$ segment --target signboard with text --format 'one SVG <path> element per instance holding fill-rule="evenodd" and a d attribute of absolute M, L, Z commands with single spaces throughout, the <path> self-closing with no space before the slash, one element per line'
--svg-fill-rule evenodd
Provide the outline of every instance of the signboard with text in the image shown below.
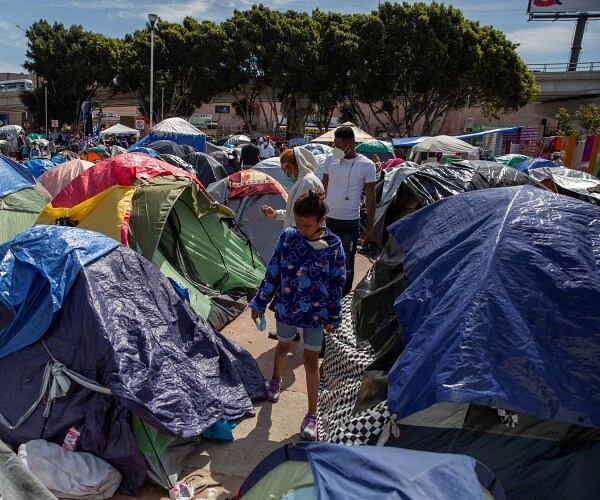
<path fill-rule="evenodd" d="M 142 119 L 137 119 L 135 122 L 135 128 L 138 130 L 143 130 L 145 126 L 145 121 Z"/>
<path fill-rule="evenodd" d="M 230 113 L 230 110 L 232 108 L 228 105 L 215 105 L 215 113 L 226 113 L 226 114 Z"/>
<path fill-rule="evenodd" d="M 527 13 L 549 13 L 547 14 L 562 13 L 591 12 L 600 11 L 600 2 L 597 0 L 529 0 L 527 11 Z"/>
<path fill-rule="evenodd" d="M 51 126 L 52 128 L 56 128 L 59 127 L 59 120 L 53 119 L 51 121 Z"/>

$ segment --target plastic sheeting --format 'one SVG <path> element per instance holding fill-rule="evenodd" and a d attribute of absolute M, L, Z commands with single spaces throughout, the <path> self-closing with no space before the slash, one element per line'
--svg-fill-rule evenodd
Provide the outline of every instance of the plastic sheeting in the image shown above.
<path fill-rule="evenodd" d="M 514 168 L 522 172 L 526 173 L 530 170 L 536 169 L 544 167 L 555 167 L 556 165 L 553 161 L 543 158 L 529 158 L 515 165 Z"/>
<path fill-rule="evenodd" d="M 56 165 L 51 161 L 52 160 L 39 158 L 30 160 L 22 165 L 36 178 L 40 177 L 44 173 L 52 168 Z"/>
<path fill-rule="evenodd" d="M 37 226 L 17 235 L 14 239 L 0 247 L 0 359 L 29 345 L 41 338 L 58 313 L 80 269 L 87 264 L 116 248 L 118 243 L 98 233 L 55 226 Z"/>
<path fill-rule="evenodd" d="M 427 498 L 463 499 L 468 498 L 483 498 L 482 487 L 487 488 L 495 499 L 505 499 L 503 489 L 490 470 L 473 458 L 467 456 L 368 446 L 347 446 L 321 442 L 289 444 L 275 451 L 259 464 L 240 488 L 242 498 L 262 477 L 279 464 L 288 461 L 306 461 L 310 463 L 318 499 L 339 498 L 341 494 L 345 499 L 388 498 L 418 499 Z"/>
<path fill-rule="evenodd" d="M 82 432 L 77 449 L 95 454 L 115 466 L 124 476 L 121 491 L 132 496 L 145 479 L 146 468 L 130 427 L 128 409 L 161 431 L 182 438 L 197 436 L 220 419 L 232 420 L 255 413 L 250 399 L 265 397 L 264 381 L 253 356 L 209 327 L 177 294 L 167 279 L 140 255 L 125 247 L 119 247 L 81 269 L 59 314 L 43 337 L 44 343 L 37 342 L 0 360 L 0 375 L 4 388 L 0 402 L 0 412 L 13 424 L 37 398 L 45 366 L 51 355 L 71 369 L 111 389 L 113 397 L 94 392 L 74 384 L 67 395 L 54 401 L 49 417 L 45 420 L 41 404 L 24 424 L 12 431 L 0 425 L 0 438 L 12 445 L 40 438 L 61 444 L 68 428 L 74 426 Z M 20 285 L 21 295 L 35 294 L 36 289 Z"/>
<path fill-rule="evenodd" d="M 556 192 L 592 203 L 600 206 L 600 179 L 587 173 L 562 167 L 552 166 L 554 167 L 542 167 L 529 170 L 528 175 Z"/>
<path fill-rule="evenodd" d="M 592 427 L 600 427 L 600 372 L 598 365 L 600 338 L 600 313 L 597 306 L 600 300 L 600 210 L 596 206 L 528 186 L 522 186 L 461 194 L 424 208 L 394 224 L 389 230 L 405 252 L 404 267 L 411 285 L 397 298 L 395 309 L 403 330 L 406 346 L 389 376 L 389 411 L 404 417 L 438 402 L 465 402 L 504 408 L 538 417 Z"/>
<path fill-rule="evenodd" d="M 32 187 L 35 183 L 35 179 L 31 172 L 24 167 L 7 156 L 0 155 L 0 196 L 2 196 L 20 191 L 20 190 Z"/>

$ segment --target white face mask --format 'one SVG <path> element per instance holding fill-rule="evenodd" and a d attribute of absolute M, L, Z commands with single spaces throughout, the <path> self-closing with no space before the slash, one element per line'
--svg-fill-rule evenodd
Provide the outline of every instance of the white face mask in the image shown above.
<path fill-rule="evenodd" d="M 346 151 L 336 147 L 334 147 L 331 153 L 334 158 L 341 161 L 345 157 L 346 153 Z"/>

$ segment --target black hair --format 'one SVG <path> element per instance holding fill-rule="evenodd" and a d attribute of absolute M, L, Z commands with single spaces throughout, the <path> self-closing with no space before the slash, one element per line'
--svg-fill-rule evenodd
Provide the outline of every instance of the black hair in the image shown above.
<path fill-rule="evenodd" d="M 325 202 L 325 193 L 322 191 L 309 190 L 308 192 L 300 196 L 294 203 L 293 210 L 294 215 L 297 215 L 303 217 L 315 217 L 320 220 L 324 217 L 328 211 L 328 208 Z"/>
<path fill-rule="evenodd" d="M 335 130 L 334 135 L 335 138 L 339 138 L 347 142 L 355 142 L 355 136 L 352 127 L 343 125 L 345 126 L 340 126 Z"/>

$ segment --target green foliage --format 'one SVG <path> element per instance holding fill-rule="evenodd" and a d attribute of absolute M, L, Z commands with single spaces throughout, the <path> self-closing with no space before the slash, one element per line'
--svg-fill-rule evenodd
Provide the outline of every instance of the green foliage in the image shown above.
<path fill-rule="evenodd" d="M 575 136 L 579 141 L 580 132 L 574 127 L 570 116 L 566 108 L 559 108 L 556 118 L 558 121 L 558 125 L 556 133 L 560 136 Z"/>
<path fill-rule="evenodd" d="M 156 120 L 159 116 L 159 100 L 164 89 L 166 116 L 188 116 L 199 106 L 221 93 L 229 93 L 248 130 L 252 131 L 261 111 L 267 121 L 273 118 L 275 130 L 285 114 L 290 132 L 303 133 L 304 120 L 312 113 L 322 128 L 328 127 L 334 109 L 342 109 L 345 115 L 364 128 L 373 116 L 385 130 L 407 135 L 432 134 L 448 112 L 469 106 L 482 108 L 485 115 L 517 110 L 533 100 L 539 90 L 532 75 L 518 56 L 514 45 L 499 31 L 465 19 L 459 9 L 440 3 L 385 3 L 370 14 L 345 15 L 314 10 L 311 15 L 292 11 L 280 12 L 258 4 L 245 11 L 234 11 L 233 16 L 219 25 L 206 21 L 201 23 L 187 16 L 182 23 L 158 22 L 154 34 L 154 89 Z M 150 88 L 150 25 L 117 41 L 85 31 L 79 26 L 66 27 L 39 21 L 30 28 L 26 68 L 48 81 L 52 116 L 64 122 L 76 121 L 82 101 L 96 98 L 101 102 L 110 95 L 97 96 L 99 87 L 136 96 L 140 106 L 148 115 Z M 22 97 L 38 119 L 41 95 L 39 89 Z"/>
<path fill-rule="evenodd" d="M 119 57 L 119 45 L 117 41 L 92 32 L 85 32 L 81 26 L 74 25 L 67 29 L 60 23 L 50 24 L 43 19 L 32 24 L 27 31 L 28 41 L 27 60 L 23 66 L 47 83 L 48 93 L 48 113 L 50 118 L 59 119 L 61 123 L 77 123 L 81 115 L 80 109 L 82 101 L 95 99 L 99 87 L 111 87 L 117 61 Z M 41 86 L 33 91 L 24 92 L 22 96 L 23 101 L 33 115 L 35 122 L 39 124 L 44 122 L 44 88 Z"/>
<path fill-rule="evenodd" d="M 575 113 L 575 116 L 587 135 L 596 135 L 600 134 L 600 105 L 591 104 L 589 105 L 581 105 Z"/>

